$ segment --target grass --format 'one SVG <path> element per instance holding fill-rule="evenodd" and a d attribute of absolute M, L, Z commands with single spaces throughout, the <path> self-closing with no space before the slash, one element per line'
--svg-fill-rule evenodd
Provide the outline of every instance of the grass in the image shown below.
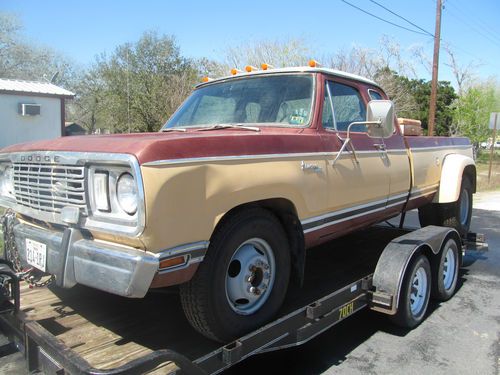
<path fill-rule="evenodd" d="M 490 150 L 481 149 L 478 153 L 476 160 L 477 163 L 489 163 L 490 155 Z M 493 159 L 494 164 L 495 162 L 500 163 L 500 150 L 494 150 Z"/>
<path fill-rule="evenodd" d="M 500 190 L 500 150 L 495 150 L 493 156 L 492 168 L 491 173 L 491 178 L 488 183 L 488 177 L 490 154 L 490 150 L 481 150 L 476 159 L 477 173 L 477 191 L 485 191 Z"/>

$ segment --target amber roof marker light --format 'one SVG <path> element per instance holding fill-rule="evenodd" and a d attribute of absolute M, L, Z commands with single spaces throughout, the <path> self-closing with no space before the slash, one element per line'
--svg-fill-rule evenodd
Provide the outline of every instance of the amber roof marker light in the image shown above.
<path fill-rule="evenodd" d="M 309 67 L 313 68 L 316 67 L 320 67 L 321 65 L 317 60 L 313 59 L 310 59 L 308 63 Z"/>
<path fill-rule="evenodd" d="M 204 83 L 209 82 L 214 80 L 214 79 L 207 76 L 206 76 L 202 78 L 201 81 L 202 82 Z"/>
<path fill-rule="evenodd" d="M 261 69 L 263 70 L 267 70 L 275 68 L 274 67 L 273 65 L 266 63 L 262 63 L 261 65 Z"/>
<path fill-rule="evenodd" d="M 231 69 L 231 75 L 236 75 L 240 73 L 243 73 L 243 71 L 236 68 L 232 68 L 234 69 Z"/>
<path fill-rule="evenodd" d="M 248 65 L 245 67 L 245 71 L 251 73 L 249 72 L 258 71 L 258 68 L 254 66 L 250 65 Z"/>

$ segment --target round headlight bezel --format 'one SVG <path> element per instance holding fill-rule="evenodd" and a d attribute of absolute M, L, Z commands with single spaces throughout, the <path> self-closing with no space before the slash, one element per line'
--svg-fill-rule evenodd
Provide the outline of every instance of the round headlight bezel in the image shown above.
<path fill-rule="evenodd" d="M 130 172 L 125 172 L 120 175 L 117 180 L 116 185 L 116 196 L 119 207 L 126 213 L 131 216 L 135 215 L 137 212 L 139 204 L 139 194 L 136 182 L 134 177 Z"/>

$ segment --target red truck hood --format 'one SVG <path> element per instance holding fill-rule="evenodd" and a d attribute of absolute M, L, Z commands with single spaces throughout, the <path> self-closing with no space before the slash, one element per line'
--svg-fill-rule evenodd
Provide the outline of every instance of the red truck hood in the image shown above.
<path fill-rule="evenodd" d="M 274 128 L 262 128 L 261 132 L 233 129 L 206 131 L 189 131 L 185 133 L 145 133 L 110 135 L 72 136 L 43 141 L 39 141 L 13 145 L 0 150 L 0 153 L 43 151 L 96 152 L 103 153 L 122 153 L 134 155 L 138 160 L 140 164 L 158 160 L 170 160 L 188 158 L 266 154 L 317 152 L 322 152 L 322 145 L 316 133 L 310 129 Z"/>

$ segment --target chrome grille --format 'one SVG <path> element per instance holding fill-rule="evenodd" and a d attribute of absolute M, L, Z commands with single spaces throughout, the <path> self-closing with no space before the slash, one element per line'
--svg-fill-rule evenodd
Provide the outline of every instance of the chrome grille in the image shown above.
<path fill-rule="evenodd" d="M 62 208 L 66 206 L 76 206 L 86 210 L 86 204 L 84 174 L 84 166 L 24 163 L 13 163 L 14 173 L 14 188 L 17 204 L 25 206 L 35 210 L 53 213 L 60 213 Z"/>

